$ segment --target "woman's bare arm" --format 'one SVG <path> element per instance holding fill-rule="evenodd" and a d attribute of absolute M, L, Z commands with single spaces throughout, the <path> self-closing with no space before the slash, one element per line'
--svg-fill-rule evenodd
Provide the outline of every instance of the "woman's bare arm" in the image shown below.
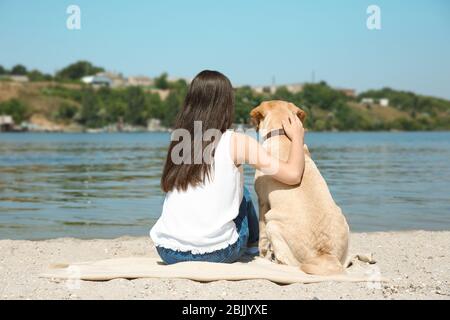
<path fill-rule="evenodd" d="M 280 182 L 290 185 L 295 185 L 300 183 L 303 175 L 305 161 L 303 148 L 304 138 L 304 129 L 299 119 L 294 115 L 290 115 L 282 124 L 287 136 L 291 139 L 291 143 L 288 161 L 282 161 L 270 155 L 255 139 L 244 134 L 238 133 L 233 134 L 231 144 L 231 152 L 232 158 L 236 165 L 245 164 L 249 164 L 266 174 L 271 175 Z"/>

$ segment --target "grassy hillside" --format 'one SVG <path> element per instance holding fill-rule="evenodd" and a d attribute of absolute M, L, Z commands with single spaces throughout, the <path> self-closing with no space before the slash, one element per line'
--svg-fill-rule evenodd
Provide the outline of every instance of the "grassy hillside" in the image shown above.
<path fill-rule="evenodd" d="M 101 88 L 93 89 L 80 83 L 48 81 L 21 83 L 2 80 L 0 84 L 0 114 L 12 114 L 17 124 L 23 121 L 57 124 L 62 127 L 75 124 L 80 126 L 96 128 L 115 123 L 120 119 L 129 124 L 145 126 L 148 119 L 153 118 L 160 119 L 164 125 L 171 126 L 183 100 L 187 87 L 185 82 L 170 83 L 165 91 L 149 88 L 131 87 L 116 89 Z M 249 87 L 236 88 L 236 102 L 235 123 L 249 123 L 248 113 L 254 107 L 264 100 L 279 99 L 290 101 L 303 108 L 308 114 L 306 126 L 311 130 L 321 131 L 326 130 L 450 130 L 450 102 L 446 100 L 387 89 L 365 92 L 356 98 L 348 97 L 323 83 L 307 84 L 302 92 L 293 95 L 281 87 L 273 94 L 257 94 Z M 364 97 L 379 98 L 387 98 L 391 101 L 389 107 L 383 107 L 377 104 L 365 105 L 358 102 Z"/>

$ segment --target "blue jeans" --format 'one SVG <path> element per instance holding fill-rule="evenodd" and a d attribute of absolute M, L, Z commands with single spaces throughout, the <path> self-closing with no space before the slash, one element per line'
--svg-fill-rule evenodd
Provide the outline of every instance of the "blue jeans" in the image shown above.
<path fill-rule="evenodd" d="M 238 216 L 233 220 L 235 224 L 239 236 L 237 241 L 226 248 L 202 254 L 195 254 L 190 251 L 179 251 L 157 246 L 156 249 L 162 260 L 167 264 L 173 264 L 178 262 L 191 261 L 201 261 L 221 263 L 232 263 L 238 260 L 245 252 L 248 243 L 258 242 L 259 236 L 259 223 L 257 215 L 251 199 L 251 195 L 246 187 L 244 186 L 243 199 L 240 205 Z"/>

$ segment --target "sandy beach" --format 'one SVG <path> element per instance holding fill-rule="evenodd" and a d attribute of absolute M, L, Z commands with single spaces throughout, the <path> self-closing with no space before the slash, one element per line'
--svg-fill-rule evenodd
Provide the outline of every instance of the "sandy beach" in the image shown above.
<path fill-rule="evenodd" d="M 113 239 L 84 240 L 64 238 L 41 241 L 0 240 L 0 299 L 450 299 L 450 231 L 435 232 L 421 231 L 398 232 L 354 233 L 351 237 L 351 253 L 367 253 L 372 252 L 377 262 L 376 266 L 382 276 L 391 279 L 388 283 L 378 285 L 371 283 L 334 283 L 279 285 L 266 280 L 222 281 L 203 283 L 181 279 L 144 279 L 130 280 L 120 279 L 103 282 L 82 281 L 78 287 L 66 281 L 44 279 L 37 276 L 53 263 L 74 262 L 120 257 L 141 256 L 153 257 L 157 255 L 154 247 L 149 238 L 143 237 L 138 238 L 124 237 Z"/>

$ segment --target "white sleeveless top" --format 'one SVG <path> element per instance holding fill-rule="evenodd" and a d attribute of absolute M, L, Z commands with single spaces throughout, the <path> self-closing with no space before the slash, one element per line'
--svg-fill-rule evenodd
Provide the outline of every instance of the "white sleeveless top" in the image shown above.
<path fill-rule="evenodd" d="M 190 251 L 195 254 L 207 253 L 224 248 L 238 240 L 238 234 L 233 220 L 237 217 L 243 194 L 243 181 L 242 164 L 238 169 L 231 158 L 231 150 L 230 143 L 233 132 L 229 130 L 222 134 L 215 151 L 213 163 L 211 167 L 211 178 L 206 180 L 204 184 L 196 187 L 189 186 L 186 191 L 173 190 L 167 193 L 160 218 L 150 231 L 150 236 L 155 245 L 179 251 Z"/>

